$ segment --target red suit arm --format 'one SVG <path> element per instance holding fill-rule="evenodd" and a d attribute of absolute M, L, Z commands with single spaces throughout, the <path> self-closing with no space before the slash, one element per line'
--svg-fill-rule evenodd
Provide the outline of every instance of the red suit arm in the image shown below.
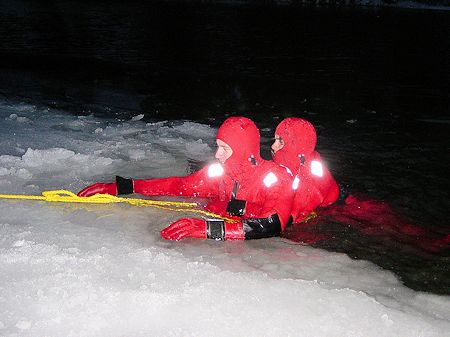
<path fill-rule="evenodd" d="M 215 179 L 208 176 L 208 166 L 190 175 L 183 177 L 173 177 L 138 180 L 133 180 L 133 189 L 135 193 L 152 196 L 153 195 L 187 196 L 188 197 L 203 197 L 207 198 L 216 197 L 218 194 L 218 179 Z"/>
<path fill-rule="evenodd" d="M 323 167 L 324 173 L 323 177 L 313 177 L 315 184 L 320 192 L 322 197 L 322 201 L 319 206 L 328 206 L 334 203 L 338 199 L 339 195 L 339 187 L 337 183 L 333 177 L 328 169 L 324 165 Z"/>
<path fill-rule="evenodd" d="M 136 193 L 152 196 L 157 195 L 183 196 L 194 197 L 202 197 L 209 198 L 218 197 L 220 176 L 212 176 L 210 168 L 215 165 L 210 165 L 190 175 L 182 177 L 173 177 L 137 180 L 128 179 L 116 176 L 116 182 L 110 183 L 96 183 L 85 188 L 78 193 L 78 196 L 87 197 L 92 195 L 101 193 L 105 194 L 118 195 Z"/>
<path fill-rule="evenodd" d="M 166 228 L 161 231 L 161 236 L 166 239 L 178 241 L 185 238 L 201 238 L 205 239 L 207 238 L 225 240 L 244 240 L 245 238 L 242 222 L 237 222 L 217 221 L 217 223 L 213 225 L 206 220 L 195 218 L 183 218 L 178 220 Z"/>
<path fill-rule="evenodd" d="M 339 187 L 327 167 L 321 162 L 319 153 L 315 152 L 312 160 L 305 163 L 305 165 L 301 166 L 298 172 L 297 177 L 298 186 L 295 192 L 292 214 L 295 222 L 301 221 L 305 216 L 318 207 L 323 207 L 328 206 L 335 202 L 339 196 Z"/>

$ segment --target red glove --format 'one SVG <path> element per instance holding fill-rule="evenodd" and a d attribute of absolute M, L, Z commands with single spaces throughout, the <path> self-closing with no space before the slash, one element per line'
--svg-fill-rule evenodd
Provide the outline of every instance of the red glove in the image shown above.
<path fill-rule="evenodd" d="M 80 191 L 77 195 L 81 197 L 87 197 L 91 196 L 95 194 L 108 194 L 116 196 L 117 194 L 117 188 L 116 183 L 96 183 L 94 184 L 89 186 Z"/>
<path fill-rule="evenodd" d="M 166 239 L 170 240 L 174 240 L 178 241 L 184 238 L 207 238 L 206 227 L 206 221 L 201 219 L 193 218 L 182 218 L 173 223 L 165 229 L 161 231 L 161 236 Z"/>
<path fill-rule="evenodd" d="M 166 239 L 170 240 L 174 240 L 178 241 L 184 238 L 207 238 L 207 224 L 205 220 L 194 218 L 184 218 L 177 221 L 161 231 L 161 236 Z M 224 222 L 224 240 L 245 240 L 245 235 L 243 230 L 243 226 L 241 222 Z"/>

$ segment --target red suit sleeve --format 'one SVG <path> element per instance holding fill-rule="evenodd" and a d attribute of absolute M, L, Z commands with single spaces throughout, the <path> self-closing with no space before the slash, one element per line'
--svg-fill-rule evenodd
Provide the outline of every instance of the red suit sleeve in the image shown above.
<path fill-rule="evenodd" d="M 210 178 L 208 175 L 208 166 L 190 175 L 183 177 L 173 177 L 137 180 L 133 180 L 133 187 L 135 193 L 152 196 L 157 195 L 182 196 L 191 197 L 201 197 L 210 198 L 218 196 L 218 179 Z"/>
<path fill-rule="evenodd" d="M 314 154 L 313 160 L 307 162 L 304 166 L 300 167 L 298 174 L 298 186 L 295 192 L 292 215 L 293 213 L 294 222 L 301 221 L 305 216 L 318 207 L 323 207 L 328 206 L 335 202 L 339 196 L 339 187 L 330 172 L 320 159 L 320 155 L 316 152 Z"/>
<path fill-rule="evenodd" d="M 339 196 L 339 187 L 337 183 L 328 169 L 323 163 L 319 155 L 316 151 L 316 156 L 315 160 L 319 162 L 322 166 L 322 176 L 318 176 L 311 172 L 311 177 L 314 185 L 317 189 L 320 194 L 321 201 L 319 206 L 329 206 L 337 200 Z"/>

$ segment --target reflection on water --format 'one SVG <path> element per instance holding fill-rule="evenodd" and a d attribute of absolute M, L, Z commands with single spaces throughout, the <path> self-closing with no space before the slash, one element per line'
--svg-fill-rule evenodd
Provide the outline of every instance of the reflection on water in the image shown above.
<path fill-rule="evenodd" d="M 241 114 L 251 116 L 262 129 L 265 153 L 275 125 L 285 116 L 295 115 L 307 118 L 316 125 L 319 135 L 319 150 L 340 182 L 375 199 L 388 201 L 402 216 L 434 233 L 443 234 L 450 232 L 446 211 L 450 209 L 448 169 L 450 146 L 448 117 L 449 107 L 448 31 L 449 13 L 434 11 L 415 11 L 388 9 L 333 9 L 257 7 L 191 4 L 154 4 L 150 2 L 113 3 L 63 1 L 44 3 L 6 1 L 0 10 L 0 94 L 7 99 L 29 100 L 34 103 L 54 106 L 73 113 L 123 118 L 145 112 L 144 120 L 186 118 L 216 124 L 228 114 Z M 367 259 L 396 272 L 412 288 L 450 294 L 449 280 L 444 276 L 448 271 L 448 250 L 437 254 L 423 254 L 418 250 L 405 250 L 398 241 L 369 237 L 339 223 L 330 225 L 325 229 L 334 233 L 333 239 L 318 243 L 318 247 L 344 252 L 353 257 Z"/>

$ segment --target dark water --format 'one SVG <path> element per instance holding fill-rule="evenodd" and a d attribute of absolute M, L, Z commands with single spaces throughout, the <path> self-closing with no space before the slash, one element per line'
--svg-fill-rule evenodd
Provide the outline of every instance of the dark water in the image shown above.
<path fill-rule="evenodd" d="M 299 116 L 309 119 L 316 125 L 319 135 L 318 147 L 338 181 L 374 199 L 387 201 L 400 214 L 435 237 L 450 233 L 449 171 L 450 157 L 449 74 L 450 12 L 370 8 L 306 8 L 272 7 L 105 1 L 3 1 L 0 10 L 0 98 L 58 107 L 71 113 L 123 117 L 145 112 L 145 119 L 189 119 L 217 124 L 227 115 L 240 114 L 252 117 L 263 130 L 266 146 L 275 126 L 284 116 Z M 344 224 L 331 224 L 322 230 L 330 232 L 333 239 L 317 243 L 318 247 L 346 253 L 353 258 L 367 259 L 394 271 L 410 288 L 442 294 L 450 294 L 449 267 L 449 249 L 431 253 L 396 240 L 396 236 L 370 237 Z"/>

